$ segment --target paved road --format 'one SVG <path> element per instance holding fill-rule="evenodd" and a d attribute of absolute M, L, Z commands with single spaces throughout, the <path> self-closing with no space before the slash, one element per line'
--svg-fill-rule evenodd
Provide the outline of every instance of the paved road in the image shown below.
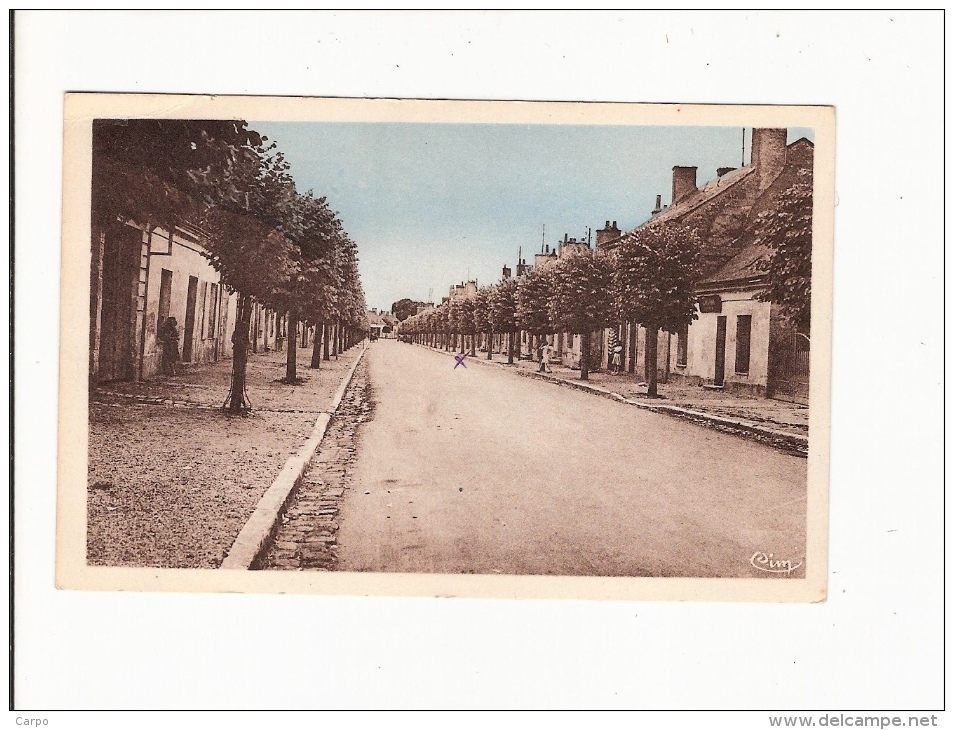
<path fill-rule="evenodd" d="M 746 577 L 762 575 L 748 563 L 757 550 L 804 563 L 806 514 L 806 460 L 680 420 L 465 360 L 467 367 L 456 367 L 453 356 L 388 340 L 376 342 L 367 354 L 374 409 L 373 419 L 361 429 L 352 487 L 341 506 L 338 570 L 359 571 L 581 575 Z"/>

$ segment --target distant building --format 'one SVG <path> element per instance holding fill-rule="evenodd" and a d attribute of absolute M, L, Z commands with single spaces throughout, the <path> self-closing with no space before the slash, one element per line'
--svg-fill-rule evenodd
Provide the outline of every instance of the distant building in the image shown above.
<path fill-rule="evenodd" d="M 476 295 L 477 289 L 477 284 L 476 280 L 471 280 L 454 285 L 451 285 L 449 289 L 449 297 L 460 296 L 470 297 Z"/>
<path fill-rule="evenodd" d="M 387 325 L 382 315 L 376 309 L 372 309 L 367 312 L 370 339 L 376 339 L 382 336 Z"/>

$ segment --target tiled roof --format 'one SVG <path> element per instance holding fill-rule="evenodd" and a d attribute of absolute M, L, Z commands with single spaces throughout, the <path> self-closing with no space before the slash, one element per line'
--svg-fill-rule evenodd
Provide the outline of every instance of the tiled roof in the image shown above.
<path fill-rule="evenodd" d="M 697 286 L 701 288 L 711 288 L 713 284 L 732 282 L 738 282 L 763 276 L 764 272 L 760 270 L 759 262 L 767 257 L 771 249 L 764 243 L 753 242 L 746 246 L 715 273 L 698 282 Z"/>
<path fill-rule="evenodd" d="M 675 219 L 687 214 L 701 207 L 749 177 L 756 169 L 752 166 L 747 166 L 733 171 L 707 183 L 702 187 L 669 207 L 660 213 L 646 220 L 634 229 L 615 238 L 603 243 L 601 247 L 605 249 L 613 249 L 622 241 L 641 228 L 663 221 Z"/>
<path fill-rule="evenodd" d="M 680 200 L 644 223 L 640 227 L 654 223 L 680 217 L 693 211 L 712 200 L 730 188 L 744 180 L 755 171 L 755 167 L 749 166 L 733 171 L 707 183 L 701 188 Z"/>

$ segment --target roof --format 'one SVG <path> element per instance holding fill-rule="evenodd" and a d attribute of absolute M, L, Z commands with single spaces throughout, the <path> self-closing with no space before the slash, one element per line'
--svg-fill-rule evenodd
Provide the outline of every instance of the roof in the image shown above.
<path fill-rule="evenodd" d="M 727 284 L 754 283 L 766 274 L 760 269 L 759 262 L 766 258 L 771 250 L 769 246 L 763 243 L 753 242 L 744 247 L 740 252 L 727 261 L 725 265 L 715 273 L 699 281 L 697 288 L 712 289 L 714 284 Z"/>
<path fill-rule="evenodd" d="M 698 209 L 745 180 L 755 171 L 755 167 L 750 165 L 727 173 L 721 177 L 708 182 L 701 188 L 696 190 L 656 215 L 651 217 L 632 230 L 602 244 L 599 248 L 612 249 L 621 241 L 637 230 L 656 223 L 681 217 Z"/>
<path fill-rule="evenodd" d="M 756 170 L 754 166 L 749 165 L 740 169 L 735 170 L 707 183 L 701 188 L 676 202 L 660 213 L 654 216 L 640 226 L 680 217 L 693 211 L 707 203 L 750 176 Z"/>
<path fill-rule="evenodd" d="M 711 289 L 720 284 L 756 284 L 766 274 L 759 268 L 759 262 L 771 255 L 771 248 L 756 239 L 750 224 L 758 219 L 759 215 L 771 211 L 777 207 L 780 195 L 794 184 L 800 168 L 798 164 L 787 164 L 780 174 L 755 202 L 749 214 L 750 225 L 743 236 L 744 244 L 742 249 L 714 273 L 700 280 L 696 286 L 705 289 Z M 789 145 L 789 149 L 796 148 L 814 148 L 811 142 L 803 137 Z"/>

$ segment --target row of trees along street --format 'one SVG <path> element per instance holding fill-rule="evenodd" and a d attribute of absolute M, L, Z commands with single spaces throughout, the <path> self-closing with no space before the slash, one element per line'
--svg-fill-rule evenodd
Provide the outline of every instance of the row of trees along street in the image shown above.
<path fill-rule="evenodd" d="M 285 382 L 300 383 L 297 373 L 297 336 L 300 325 L 314 326 L 323 334 L 324 348 L 314 347 L 311 367 L 360 341 L 367 330 L 366 307 L 358 269 L 357 248 L 324 198 L 298 192 L 284 157 L 268 139 L 249 129 L 246 121 L 174 120 L 95 120 L 93 126 L 92 209 L 94 232 L 118 221 L 171 231 L 186 224 L 201 230 L 207 257 L 220 274 L 222 284 L 239 295 L 236 327 L 233 339 L 233 371 L 228 410 L 237 413 L 246 411 L 245 381 L 253 300 L 287 316 L 287 360 Z"/>
<path fill-rule="evenodd" d="M 623 238 L 617 248 L 606 254 L 585 249 L 573 252 L 546 265 L 536 267 L 518 279 L 507 278 L 492 286 L 483 288 L 473 297 L 458 295 L 438 307 L 424 311 L 401 322 L 400 332 L 417 342 L 447 349 L 459 349 L 475 354 L 477 337 L 483 335 L 488 359 L 492 358 L 494 335 L 507 335 L 507 362 L 513 364 L 518 333 L 527 332 L 535 342 L 560 331 L 581 336 L 580 378 L 588 380 L 591 334 L 625 320 L 641 323 L 647 329 L 649 342 L 660 328 L 674 333 L 696 318 L 693 285 L 698 277 L 697 263 L 698 237 L 694 231 L 672 225 L 659 225 L 642 228 Z M 651 363 L 650 394 L 656 394 L 654 349 L 646 353 Z"/>
<path fill-rule="evenodd" d="M 477 336 L 483 336 L 488 359 L 492 358 L 495 336 L 506 335 L 507 363 L 513 364 L 518 333 L 525 332 L 539 343 L 541 338 L 561 331 L 581 335 L 580 379 L 588 380 L 591 334 L 628 321 L 645 327 L 650 396 L 657 396 L 657 342 L 659 330 L 675 334 L 697 318 L 695 285 L 701 275 L 697 258 L 702 242 L 697 232 L 673 221 L 643 226 L 622 237 L 617 246 L 608 253 L 582 249 L 534 269 L 517 279 L 507 278 L 469 298 L 459 294 L 438 307 L 425 310 L 402 321 L 399 332 L 416 342 L 446 349 L 460 349 L 474 355 Z M 812 213 L 812 176 L 807 171 L 782 196 L 777 209 L 760 214 L 748 234 L 765 244 L 769 253 L 760 266 L 768 281 L 760 299 L 780 304 L 780 314 L 801 333 L 807 333 L 810 320 Z"/>

